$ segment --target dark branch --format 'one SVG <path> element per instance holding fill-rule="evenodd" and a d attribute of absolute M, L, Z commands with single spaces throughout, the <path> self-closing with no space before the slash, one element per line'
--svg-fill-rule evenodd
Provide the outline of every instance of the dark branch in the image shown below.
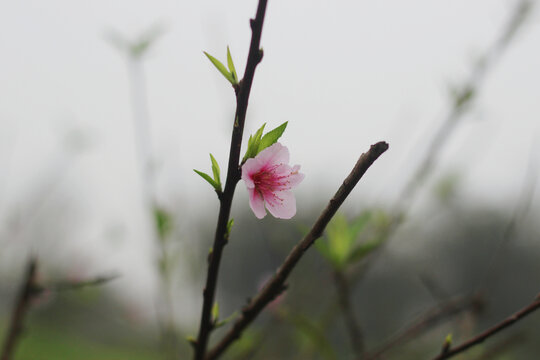
<path fill-rule="evenodd" d="M 209 352 L 205 360 L 215 359 L 221 355 L 234 341 L 240 337 L 243 331 L 259 314 L 268 304 L 284 291 L 286 287 L 285 282 L 289 275 L 305 252 L 322 234 L 325 228 L 336 212 L 355 186 L 375 160 L 389 148 L 387 142 L 380 142 L 371 146 L 369 151 L 361 155 L 355 166 L 321 214 L 309 232 L 291 251 L 281 266 L 273 277 L 265 286 L 242 310 L 240 317 L 236 320 L 231 329 L 227 332 L 222 340 L 213 348 Z"/>
<path fill-rule="evenodd" d="M 469 340 L 454 348 L 450 348 L 446 353 L 436 356 L 431 360 L 438 360 L 447 359 L 466 351 L 470 348 L 483 342 L 487 339 L 517 322 L 533 312 L 539 308 L 540 308 L 540 293 L 534 301 L 525 307 L 504 320 Z"/>
<path fill-rule="evenodd" d="M 474 296 L 454 298 L 428 311 L 413 323 L 405 328 L 377 349 L 365 356 L 365 360 L 375 360 L 380 358 L 383 354 L 399 345 L 404 343 L 409 340 L 416 338 L 443 321 L 453 317 L 464 311 L 471 310 L 476 311 L 483 306 L 482 299 L 478 295 Z"/>
<path fill-rule="evenodd" d="M 31 300 L 40 293 L 36 283 L 37 265 L 37 260 L 34 258 L 30 258 L 26 267 L 26 272 L 19 290 L 12 312 L 9 328 L 5 338 L 2 350 L 1 360 L 10 360 L 12 359 L 17 342 L 22 332 L 23 328 L 24 319 L 29 309 Z"/>
<path fill-rule="evenodd" d="M 227 242 L 227 224 L 229 219 L 232 202 L 236 185 L 240 178 L 241 171 L 239 165 L 241 146 L 244 126 L 250 93 L 256 68 L 262 59 L 262 52 L 260 48 L 260 42 L 266 8 L 267 0 L 259 0 L 256 16 L 250 23 L 252 32 L 251 42 L 246 66 L 243 78 L 235 89 L 237 104 L 235 115 L 230 148 L 227 177 L 224 190 L 220 197 L 220 208 L 212 252 L 209 261 L 207 278 L 203 294 L 203 303 L 199 333 L 195 345 L 195 360 L 202 360 L 205 356 L 209 336 L 214 326 L 211 316 L 211 310 L 214 303 L 220 263 L 223 249 Z"/>

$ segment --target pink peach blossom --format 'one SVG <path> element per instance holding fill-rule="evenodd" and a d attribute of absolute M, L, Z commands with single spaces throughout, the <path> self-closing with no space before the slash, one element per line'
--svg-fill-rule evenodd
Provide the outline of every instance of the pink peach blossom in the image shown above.
<path fill-rule="evenodd" d="M 291 189 L 299 184 L 304 179 L 304 174 L 299 173 L 300 166 L 296 165 L 292 167 L 288 165 L 289 159 L 289 152 L 287 148 L 279 143 L 276 143 L 260 152 L 256 157 L 248 159 L 242 167 L 242 178 L 245 183 L 249 193 L 249 200 L 250 206 L 256 217 L 260 219 L 264 218 L 266 215 L 265 207 L 275 218 L 290 219 L 296 214 L 296 201 Z"/>

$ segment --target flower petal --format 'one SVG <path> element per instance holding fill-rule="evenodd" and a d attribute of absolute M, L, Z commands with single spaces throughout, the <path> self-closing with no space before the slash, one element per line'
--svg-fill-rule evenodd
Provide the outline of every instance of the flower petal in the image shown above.
<path fill-rule="evenodd" d="M 303 180 L 305 176 L 303 173 L 299 173 L 300 166 L 299 165 L 295 165 L 292 169 L 291 175 L 289 176 L 288 181 L 289 179 L 289 184 L 291 188 L 295 187 Z"/>
<path fill-rule="evenodd" d="M 242 167 L 242 179 L 245 183 L 247 188 L 252 190 L 255 186 L 252 176 L 259 171 L 261 167 L 258 162 L 253 158 L 251 158 L 246 161 Z"/>
<path fill-rule="evenodd" d="M 296 201 L 294 195 L 291 191 L 281 191 L 274 193 L 274 198 L 270 199 L 265 198 L 266 202 L 266 207 L 268 210 L 274 217 L 284 219 L 289 219 L 293 217 L 296 213 Z"/>
<path fill-rule="evenodd" d="M 248 188 L 250 199 L 249 203 L 252 210 L 257 218 L 261 219 L 265 217 L 266 215 L 266 211 L 264 207 L 264 202 L 262 197 L 258 191 L 256 189 L 252 188 L 253 189 Z"/>
<path fill-rule="evenodd" d="M 289 151 L 286 147 L 279 143 L 276 143 L 265 149 L 258 154 L 255 159 L 258 161 L 261 166 L 269 166 L 283 164 L 288 164 L 289 160 Z"/>

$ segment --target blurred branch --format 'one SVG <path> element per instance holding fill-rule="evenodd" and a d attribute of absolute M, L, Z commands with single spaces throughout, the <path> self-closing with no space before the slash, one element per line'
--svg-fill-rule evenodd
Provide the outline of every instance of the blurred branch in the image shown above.
<path fill-rule="evenodd" d="M 493 281 L 495 277 L 495 268 L 497 260 L 499 259 L 503 249 L 515 234 L 516 232 L 518 223 L 527 215 L 530 209 L 535 192 L 538 176 L 538 169 L 534 160 L 533 152 L 531 152 L 529 164 L 524 180 L 519 199 L 511 217 L 505 228 L 499 241 L 491 257 L 487 266 L 482 280 L 479 286 L 485 290 L 490 284 L 490 280 Z"/>
<path fill-rule="evenodd" d="M 156 40 L 166 31 L 165 27 L 159 24 L 155 24 L 143 32 L 134 40 L 127 40 L 120 32 L 111 29 L 105 33 L 106 40 L 119 50 L 133 59 L 139 59 L 146 55 Z"/>
<path fill-rule="evenodd" d="M 13 309 L 9 329 L 5 337 L 0 360 L 9 360 L 13 359 L 14 350 L 17 342 L 22 332 L 24 320 L 33 299 L 37 297 L 46 291 L 63 292 L 61 291 L 77 290 L 86 287 L 95 286 L 99 286 L 117 278 L 120 275 L 100 276 L 88 280 L 80 281 L 70 281 L 60 282 L 46 286 L 40 285 L 37 281 L 37 271 L 38 263 L 36 258 L 32 257 L 28 261 L 25 274 L 18 293 Z"/>
<path fill-rule="evenodd" d="M 466 341 L 460 345 L 454 348 L 450 347 L 447 351 L 433 358 L 432 360 L 438 360 L 447 359 L 466 351 L 470 348 L 483 342 L 487 339 L 501 331 L 509 327 L 518 321 L 540 308 L 540 293 L 534 300 L 533 302 L 528 305 L 504 320 L 476 336 Z"/>
<path fill-rule="evenodd" d="M 21 284 L 13 309 L 11 316 L 10 325 L 3 344 L 2 351 L 1 360 L 9 360 L 13 359 L 14 350 L 22 332 L 25 317 L 29 309 L 32 299 L 40 293 L 38 289 L 36 281 L 37 271 L 37 260 L 33 257 L 29 259 L 26 268 L 25 275 Z"/>
<path fill-rule="evenodd" d="M 465 297 L 459 297 L 447 301 L 421 315 L 414 323 L 406 327 L 368 355 L 365 356 L 364 360 L 375 360 L 380 359 L 382 355 L 395 347 L 419 336 L 445 320 L 450 319 L 462 312 L 470 310 L 476 311 L 480 309 L 483 304 L 482 300 L 479 295 Z"/>
<path fill-rule="evenodd" d="M 345 322 L 355 356 L 360 357 L 364 352 L 364 341 L 362 332 L 355 315 L 353 307 L 351 305 L 351 293 L 348 280 L 343 272 L 339 270 L 334 272 L 334 283 L 336 286 L 336 290 L 341 312 Z"/>
<path fill-rule="evenodd" d="M 501 56 L 503 52 L 515 37 L 518 31 L 524 23 L 534 4 L 534 0 L 519 0 L 514 9 L 507 24 L 497 39 L 474 66 L 469 77 L 453 94 L 453 105 L 448 114 L 437 130 L 434 136 L 430 139 L 425 156 L 416 170 L 406 184 L 391 213 L 391 221 L 388 227 L 381 232 L 381 236 L 385 239 L 383 244 L 367 258 L 365 263 L 359 268 L 356 281 L 360 280 L 366 274 L 366 270 L 378 259 L 404 221 L 406 214 L 411 203 L 417 196 L 419 190 L 432 170 L 441 150 L 448 141 L 464 113 L 469 109 L 480 89 L 482 81 L 493 67 L 497 58 Z"/>
<path fill-rule="evenodd" d="M 262 59 L 263 54 L 260 43 L 267 4 L 267 0 L 259 0 L 255 18 L 250 20 L 252 34 L 248 57 L 243 78 L 234 88 L 236 95 L 236 111 L 234 121 L 229 156 L 228 169 L 224 192 L 218 194 L 220 206 L 213 247 L 209 259 L 207 278 L 203 294 L 203 302 L 199 333 L 195 344 L 195 360 L 201 360 L 205 357 L 209 336 L 214 327 L 211 311 L 214 304 L 219 268 L 223 249 L 227 243 L 228 233 L 227 226 L 229 219 L 236 184 L 240 180 L 241 172 L 239 164 L 242 139 L 249 98 L 256 68 Z"/>
<path fill-rule="evenodd" d="M 432 171 L 436 159 L 452 134 L 463 115 L 476 98 L 487 72 L 492 69 L 497 60 L 512 41 L 524 23 L 533 6 L 533 0 L 520 0 L 517 4 L 507 24 L 500 35 L 493 44 L 475 64 L 473 67 L 469 77 L 464 83 L 456 87 L 453 93 L 453 104 L 451 109 L 445 120 L 443 121 L 430 141 L 425 155 L 419 166 L 407 183 L 395 207 L 396 213 L 401 214 L 403 210 L 409 206 L 419 189 L 423 184 L 428 174 Z"/>
<path fill-rule="evenodd" d="M 141 178 L 141 189 L 143 204 L 149 216 L 153 230 L 150 236 L 152 241 L 159 248 L 155 261 L 160 278 L 159 293 L 156 298 L 157 317 L 161 334 L 161 338 L 167 359 L 176 359 L 178 349 L 178 336 L 175 321 L 175 313 L 171 275 L 174 263 L 168 253 L 170 249 L 170 243 L 167 236 L 170 230 L 170 222 L 169 214 L 159 205 L 156 194 L 155 175 L 155 165 L 153 154 L 152 126 L 148 104 L 147 87 L 144 69 L 144 60 L 159 38 L 166 31 L 163 26 L 156 24 L 139 34 L 136 39 L 129 40 L 118 32 L 110 30 L 105 34 L 108 41 L 127 57 L 130 95 L 133 119 L 135 149 Z"/>
<path fill-rule="evenodd" d="M 345 180 L 327 206 L 323 211 L 308 233 L 291 251 L 283 263 L 271 279 L 242 310 L 240 317 L 235 321 L 232 327 L 218 344 L 209 351 L 206 360 L 215 359 L 219 357 L 235 340 L 239 338 L 244 330 L 259 314 L 266 306 L 286 289 L 285 281 L 300 259 L 309 248 L 322 234 L 327 225 L 347 197 L 361 178 L 369 168 L 388 148 L 387 142 L 380 142 L 371 146 L 368 152 L 362 154 L 351 172 Z"/>
<path fill-rule="evenodd" d="M 99 276 L 87 280 L 79 281 L 67 281 L 59 282 L 45 286 L 42 288 L 38 286 L 37 288 L 40 290 L 47 290 L 55 292 L 61 292 L 65 291 L 78 290 L 83 288 L 95 286 L 99 286 L 107 283 L 118 278 L 121 275 L 115 274 L 116 275 L 103 276 Z"/>

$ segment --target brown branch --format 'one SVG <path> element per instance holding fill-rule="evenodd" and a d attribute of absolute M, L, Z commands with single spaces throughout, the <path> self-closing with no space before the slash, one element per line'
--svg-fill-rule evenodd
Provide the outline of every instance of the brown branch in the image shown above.
<path fill-rule="evenodd" d="M 409 340 L 416 338 L 441 322 L 454 316 L 464 311 L 470 310 L 474 311 L 480 309 L 483 304 L 479 294 L 475 296 L 454 298 L 424 313 L 420 318 L 391 338 L 384 344 L 370 353 L 371 354 L 365 356 L 365 360 L 375 360 L 380 358 L 385 353 L 399 345 Z"/>
<path fill-rule="evenodd" d="M 239 165 L 242 138 L 249 97 L 256 67 L 262 59 L 262 51 L 259 47 L 266 8 L 267 0 L 259 0 L 256 17 L 250 21 L 252 36 L 247 62 L 243 78 L 235 88 L 237 103 L 229 155 L 228 170 L 224 191 L 219 197 L 220 207 L 213 247 L 209 261 L 207 278 L 203 294 L 203 303 L 198 340 L 194 343 L 195 351 L 194 359 L 202 360 L 205 356 L 209 336 L 214 327 L 211 311 L 214 301 L 220 263 L 223 249 L 227 242 L 227 226 L 236 185 L 240 178 L 241 171 Z"/>
<path fill-rule="evenodd" d="M 268 304 L 284 291 L 286 287 L 285 282 L 289 275 L 305 252 L 322 234 L 325 228 L 338 209 L 355 186 L 375 160 L 389 148 L 387 142 L 380 142 L 371 146 L 369 151 L 361 155 L 353 169 L 319 217 L 309 232 L 291 251 L 281 266 L 277 271 L 272 278 L 247 305 L 243 308 L 240 316 L 234 323 L 232 327 L 218 344 L 208 352 L 206 360 L 215 359 L 221 355 L 234 341 L 240 337 L 243 331 L 259 314 Z"/>
<path fill-rule="evenodd" d="M 478 344 L 483 343 L 487 339 L 510 326 L 540 308 L 540 293 L 534 300 L 534 301 L 509 317 L 478 335 L 466 341 L 460 345 L 454 348 L 450 348 L 448 351 L 433 358 L 432 360 L 438 360 L 447 359 L 459 354 Z"/>
<path fill-rule="evenodd" d="M 351 295 L 349 283 L 344 273 L 338 270 L 339 271 L 334 272 L 334 282 L 336 286 L 336 290 L 341 312 L 345 322 L 350 340 L 355 356 L 359 357 L 363 355 L 364 349 L 364 342 L 363 335 L 352 306 L 351 305 Z"/>
<path fill-rule="evenodd" d="M 22 332 L 23 328 L 24 319 L 29 309 L 31 300 L 38 294 L 41 293 L 36 284 L 37 264 L 37 260 L 34 258 L 30 258 L 26 267 L 26 272 L 19 290 L 13 309 L 10 322 L 9 329 L 6 335 L 2 349 L 1 360 L 10 360 L 12 359 L 17 342 Z"/>

